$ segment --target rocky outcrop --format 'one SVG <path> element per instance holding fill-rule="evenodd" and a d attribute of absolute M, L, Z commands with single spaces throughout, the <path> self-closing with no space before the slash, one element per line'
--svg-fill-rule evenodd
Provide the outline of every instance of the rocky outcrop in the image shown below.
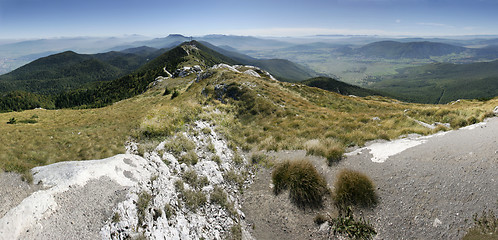
<path fill-rule="evenodd" d="M 104 226 L 101 232 L 104 239 L 126 239 L 130 237 L 144 236 L 148 239 L 221 239 L 229 237 L 233 228 L 241 229 L 245 239 L 252 239 L 245 229 L 244 214 L 241 210 L 240 195 L 240 190 L 250 183 L 251 173 L 247 167 L 247 161 L 241 156 L 228 147 L 227 141 L 215 132 L 212 125 L 203 121 L 196 121 L 190 128 L 189 133 L 181 133 L 162 142 L 151 151 L 145 153 L 145 157 L 156 170 L 148 180 L 140 183 L 131 190 L 126 201 L 118 204 L 114 211 L 115 218 Z M 195 153 L 195 161 L 186 160 L 191 152 Z M 178 146 L 184 149 L 179 151 L 173 146 Z"/>

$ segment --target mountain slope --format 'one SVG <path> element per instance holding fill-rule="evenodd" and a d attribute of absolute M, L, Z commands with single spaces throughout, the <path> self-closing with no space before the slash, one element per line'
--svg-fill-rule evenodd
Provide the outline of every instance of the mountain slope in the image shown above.
<path fill-rule="evenodd" d="M 203 68 L 207 68 L 219 63 L 226 63 L 233 64 L 235 61 L 225 56 L 210 49 L 195 41 L 191 41 L 182 44 L 168 51 L 144 65 L 134 72 L 123 77 L 106 82 L 103 82 L 93 87 L 75 90 L 63 93 L 57 96 L 55 103 L 56 108 L 63 108 L 79 106 L 92 107 L 97 107 L 104 106 L 117 101 L 135 96 L 146 91 L 150 83 L 154 81 L 160 76 L 168 76 L 165 70 L 173 74 L 177 69 L 182 68 L 182 63 L 195 61 L 195 65 L 199 65 Z"/>
<path fill-rule="evenodd" d="M 313 71 L 291 61 L 283 59 L 257 59 L 241 53 L 230 51 L 220 47 L 218 47 L 206 42 L 201 42 L 206 46 L 226 56 L 227 56 L 241 64 L 255 66 L 259 67 L 269 72 L 273 75 L 278 79 L 284 81 L 291 82 L 295 82 L 304 80 L 312 77 L 317 75 Z"/>
<path fill-rule="evenodd" d="M 418 67 L 405 68 L 398 71 L 399 73 L 385 80 L 369 85 L 374 89 L 385 91 L 393 95 L 402 100 L 425 103 L 445 103 L 459 99 L 486 98 L 490 98 L 498 96 L 498 59 L 497 61 L 466 64 L 454 64 L 446 63 L 430 64 Z"/>
<path fill-rule="evenodd" d="M 374 57 L 379 58 L 394 59 L 407 58 L 424 59 L 429 58 L 432 56 L 441 56 L 451 54 L 457 54 L 466 51 L 466 48 L 451 45 L 442 43 L 423 41 L 425 42 L 412 42 L 404 43 L 393 41 L 382 41 L 368 44 L 356 50 L 355 52 L 362 55 L 366 57 L 372 58 Z"/>
<path fill-rule="evenodd" d="M 353 95 L 362 97 L 375 95 L 382 96 L 382 94 L 375 91 L 349 84 L 336 80 L 332 78 L 324 77 L 315 77 L 317 78 L 312 78 L 301 82 L 301 83 L 311 87 L 315 87 L 329 91 L 335 92 L 344 95 Z"/>
<path fill-rule="evenodd" d="M 41 58 L 23 66 L 9 73 L 0 76 L 0 92 L 5 92 L 19 90 L 35 93 L 50 94 L 57 93 L 77 88 L 89 83 L 103 81 L 108 81 L 122 76 L 131 72 L 147 62 L 149 58 L 158 55 L 147 50 L 138 54 L 132 53 L 110 52 L 90 55 L 86 54 L 80 54 L 70 51 L 60 53 Z"/>

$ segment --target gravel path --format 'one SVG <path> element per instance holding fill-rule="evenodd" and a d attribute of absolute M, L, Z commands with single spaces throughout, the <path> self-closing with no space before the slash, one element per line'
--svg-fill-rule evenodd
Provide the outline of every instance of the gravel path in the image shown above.
<path fill-rule="evenodd" d="M 430 137 L 415 140 L 418 144 L 405 144 L 411 147 L 393 156 L 373 156 L 367 148 L 360 149 L 354 154 L 349 156 L 333 167 L 327 167 L 324 159 L 314 157 L 310 158 L 318 169 L 327 179 L 329 185 L 333 185 L 336 175 L 340 169 L 347 168 L 360 171 L 368 175 L 375 182 L 380 199 L 377 207 L 372 210 L 364 210 L 361 214 L 371 221 L 378 233 L 375 239 L 460 239 L 472 224 L 472 215 L 487 209 L 498 211 L 498 118 L 492 118 L 472 129 L 462 129 Z M 263 177 L 258 179 L 261 183 L 256 183 L 246 192 L 245 205 L 247 218 L 255 224 L 254 236 L 265 236 L 260 239 L 315 239 L 326 238 L 326 235 L 316 235 L 319 227 L 310 225 L 311 214 L 281 205 L 279 210 L 279 204 L 283 204 L 285 200 L 271 206 L 266 213 L 257 210 L 258 201 L 265 200 L 276 202 L 282 196 L 274 197 L 269 186 L 271 182 L 269 170 L 261 171 Z M 283 159 L 304 156 L 303 151 L 273 153 L 275 157 Z M 300 224 L 291 224 L 296 228 L 289 232 L 284 229 L 296 219 L 300 219 Z M 258 228 L 258 225 L 266 225 L 270 226 Z M 265 208 L 266 203 L 260 205 Z"/>
<path fill-rule="evenodd" d="M 12 208 L 18 205 L 23 199 L 27 197 L 32 193 L 40 189 L 41 189 L 41 185 L 29 184 L 26 182 L 21 180 L 21 175 L 16 173 L 6 172 L 2 172 L 0 169 L 0 184 L 1 188 L 0 195 L 0 219 Z"/>

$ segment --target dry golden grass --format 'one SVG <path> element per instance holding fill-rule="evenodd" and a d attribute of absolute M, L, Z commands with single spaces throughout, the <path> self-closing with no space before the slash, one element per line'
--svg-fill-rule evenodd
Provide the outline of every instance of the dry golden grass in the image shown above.
<path fill-rule="evenodd" d="M 310 140 L 319 139 L 318 145 L 326 146 L 323 151 L 316 148 L 317 155 L 321 151 L 325 157 L 327 152 L 339 153 L 347 146 L 362 145 L 367 141 L 377 139 L 394 139 L 402 135 L 411 133 L 428 134 L 435 132 L 416 123 L 412 118 L 431 124 L 435 122 L 451 123 L 455 126 L 461 126 L 490 116 L 493 108 L 498 105 L 498 98 L 485 102 L 464 100 L 454 104 L 438 105 L 409 104 L 386 98 L 378 97 L 357 98 L 345 96 L 298 84 L 284 83 L 217 69 L 210 78 L 195 82 L 195 74 L 184 78 L 170 79 L 156 85 L 146 93 L 104 108 L 76 110 L 65 109 L 59 110 L 35 110 L 0 114 L 0 168 L 9 171 L 23 172 L 35 166 L 70 160 L 97 159 L 124 152 L 124 142 L 130 137 L 141 142 L 158 141 L 179 131 L 188 130 L 188 124 L 200 119 L 209 121 L 216 125 L 216 130 L 224 135 L 229 141 L 231 146 L 238 146 L 245 150 L 259 150 L 306 149 L 305 143 Z M 233 87 L 238 95 L 237 100 L 224 95 L 221 100 L 214 89 L 221 84 Z M 5 124 L 14 116 L 18 121 L 30 119 L 37 114 L 36 123 Z M 165 87 L 178 90 L 179 96 L 173 99 L 169 96 L 163 96 Z M 374 120 L 375 116 L 381 120 Z"/>

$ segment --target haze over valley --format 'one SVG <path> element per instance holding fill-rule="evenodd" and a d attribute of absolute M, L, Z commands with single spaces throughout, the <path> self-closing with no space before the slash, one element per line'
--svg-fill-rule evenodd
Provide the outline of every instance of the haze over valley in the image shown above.
<path fill-rule="evenodd" d="M 125 0 L 117 4 L 111 1 L 4 0 L 0 2 L 0 183 L 0 239 L 388 239 L 496 239 L 498 204 L 498 30 L 497 2 L 491 0 L 469 1 L 390 0 L 278 1 L 193 1 Z"/>

